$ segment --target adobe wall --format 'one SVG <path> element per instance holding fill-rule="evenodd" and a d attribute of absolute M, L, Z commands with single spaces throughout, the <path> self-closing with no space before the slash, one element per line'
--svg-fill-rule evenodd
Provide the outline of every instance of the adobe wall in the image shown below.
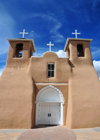
<path fill-rule="evenodd" d="M 26 56 L 23 49 L 24 54 L 22 58 L 12 58 L 13 50 L 12 46 L 10 46 L 8 55 L 7 59 L 7 63 L 5 69 L 2 74 L 0 78 L 0 115 L 0 128 L 4 129 L 13 128 L 22 128 L 24 129 L 33 128 L 35 123 L 35 106 L 36 96 L 39 90 L 45 86 L 43 85 L 39 85 L 35 84 L 35 86 L 34 87 L 34 83 L 40 83 L 40 82 L 45 83 L 51 83 L 49 82 L 56 83 L 67 83 L 68 81 L 68 77 L 69 77 L 71 73 L 71 69 L 68 63 L 68 59 L 66 58 L 62 59 L 64 58 L 59 59 L 57 55 L 53 52 L 49 52 L 45 53 L 43 57 L 39 58 L 34 57 L 28 58 L 27 54 L 26 52 Z M 67 104 L 66 100 L 68 100 L 68 86 L 66 85 L 53 85 L 56 87 L 63 93 L 65 102 L 64 109 L 64 126 L 66 123 L 66 116 Z M 51 63 L 55 62 L 57 74 L 56 72 L 54 78 L 47 78 L 47 65 L 49 62 Z"/>
<path fill-rule="evenodd" d="M 20 128 L 27 129 L 32 127 L 32 107 L 33 109 L 32 100 L 34 92 L 33 83 L 33 82 L 31 78 L 27 73 L 27 69 L 25 68 L 5 68 L 5 69 L 2 74 L 0 78 L 0 127 L 1 129 L 16 128 Z"/>
<path fill-rule="evenodd" d="M 86 41 L 84 50 L 85 52 L 85 56 L 83 57 L 77 57 L 77 50 L 75 46 L 75 42 L 69 45 L 71 50 L 73 54 L 73 56 L 71 56 L 71 62 L 72 62 L 74 66 L 72 71 L 72 75 L 69 79 L 69 83 L 68 102 L 68 110 L 67 114 L 68 114 L 66 126 L 69 128 L 73 129 L 76 128 L 84 128 L 95 127 L 99 127 L 100 125 L 100 110 L 99 112 L 100 104 L 100 82 L 97 74 L 95 69 L 94 68 L 92 63 L 92 59 L 90 51 L 89 45 Z"/>
<path fill-rule="evenodd" d="M 16 41 L 18 40 L 10 42 L 9 50 L 7 59 L 6 66 L 0 78 L 0 128 L 5 129 L 10 128 L 21 128 L 25 129 L 32 128 L 33 126 L 32 124 L 34 123 L 32 117 L 33 119 L 34 113 L 33 115 L 34 109 L 33 105 L 34 103 L 34 88 L 33 84 L 34 82 L 31 77 L 28 73 L 28 66 L 30 62 L 30 56 L 29 51 L 30 53 L 31 43 L 28 41 L 24 42 L 23 40 L 21 41 Z M 23 43 L 23 54 L 21 58 L 18 58 L 14 57 L 15 49 L 17 43 Z"/>
<path fill-rule="evenodd" d="M 100 110 L 99 112 L 100 106 L 100 83 L 96 72 L 93 66 L 89 66 L 83 67 L 85 66 L 79 66 L 73 70 L 73 76 L 70 78 L 69 83 L 69 99 L 68 103 L 69 103 L 67 123 L 65 124 L 70 128 L 84 128 L 95 127 L 99 127 L 100 125 Z"/>
<path fill-rule="evenodd" d="M 44 57 L 31 57 L 30 63 L 29 66 L 29 72 L 32 77 L 33 78 L 35 83 L 68 83 L 68 80 L 71 74 L 71 68 L 69 64 L 68 58 L 58 58 L 58 56 L 53 52 L 47 52 L 42 56 Z M 54 63 L 55 65 L 55 77 L 48 78 L 47 74 L 48 68 L 47 70 L 48 63 Z"/>

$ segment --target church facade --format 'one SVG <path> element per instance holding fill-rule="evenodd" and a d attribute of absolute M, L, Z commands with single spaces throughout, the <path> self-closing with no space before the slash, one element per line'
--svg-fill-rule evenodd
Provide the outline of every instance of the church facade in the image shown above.
<path fill-rule="evenodd" d="M 15 128 L 23 128 L 27 129 L 32 128 L 36 125 L 62 125 L 66 126 L 71 129 L 75 128 L 79 128 L 100 127 L 100 82 L 97 75 L 96 71 L 93 66 L 91 53 L 90 49 L 90 45 L 91 39 L 82 39 L 68 38 L 64 50 L 66 53 L 66 58 L 59 58 L 55 53 L 50 51 L 45 53 L 42 57 L 34 57 L 35 47 L 33 39 L 26 39 L 8 39 L 9 45 L 10 43 L 6 65 L 6 66 L 0 78 L 0 129 Z"/>

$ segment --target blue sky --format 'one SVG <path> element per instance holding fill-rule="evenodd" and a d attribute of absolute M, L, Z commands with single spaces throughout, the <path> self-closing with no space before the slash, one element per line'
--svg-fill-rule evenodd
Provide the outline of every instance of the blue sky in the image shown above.
<path fill-rule="evenodd" d="M 36 53 L 34 53 L 34 56 L 41 56 L 44 52 L 49 50 L 49 47 L 45 45 L 50 41 L 55 44 L 52 48 L 52 51 L 56 52 L 60 57 L 65 56 L 65 53 L 63 53 L 64 45 L 65 47 L 66 40 L 68 37 L 72 38 L 76 37 L 70 33 L 74 32 L 76 28 L 81 34 L 82 35 L 78 35 L 78 38 L 94 39 L 91 43 L 91 50 L 93 61 L 96 70 L 97 70 L 99 77 L 100 75 L 100 0 L 88 0 L 90 1 L 84 0 L 52 0 L 12 0 L 6 1 L 8 0 L 2 0 L 4 1 L 0 1 L 0 72 L 1 74 L 6 64 L 7 55 L 9 46 L 9 44 L 7 41 L 8 38 L 20 38 L 23 36 L 18 33 L 20 32 L 24 29 L 30 34 L 26 35 L 25 34 L 25 38 L 34 39 L 36 49 Z"/>

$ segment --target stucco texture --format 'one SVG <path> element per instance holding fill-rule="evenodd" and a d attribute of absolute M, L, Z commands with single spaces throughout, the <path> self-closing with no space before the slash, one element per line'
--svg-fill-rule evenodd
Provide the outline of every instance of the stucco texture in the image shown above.
<path fill-rule="evenodd" d="M 32 57 L 30 61 L 29 68 L 29 72 L 33 78 L 35 83 L 67 83 L 69 78 L 71 74 L 71 68 L 68 63 L 69 63 L 68 58 L 58 58 L 58 56 L 53 52 L 47 52 L 42 56 L 44 57 Z M 52 63 L 55 64 L 55 76 L 53 77 L 48 78 L 47 73 L 47 69 L 48 63 Z"/>
<path fill-rule="evenodd" d="M 68 46 L 70 50 L 70 60 L 73 65 L 71 78 L 70 76 L 69 80 L 68 103 L 68 113 L 66 126 L 67 126 L 70 128 L 83 128 L 96 127 L 100 126 L 100 110 L 99 112 L 100 104 L 100 82 L 97 75 L 96 71 L 93 66 L 92 62 L 92 58 L 90 50 L 90 46 L 89 42 L 85 41 L 84 42 L 76 40 L 77 41 L 70 41 Z M 84 53 L 84 57 L 78 57 L 77 54 L 77 44 L 81 44 L 82 43 L 83 45 Z"/>
<path fill-rule="evenodd" d="M 90 48 L 90 40 L 69 39 L 65 47 L 66 53 L 68 57 L 64 58 L 60 58 L 53 52 L 47 52 L 41 57 L 37 57 L 31 56 L 34 49 L 34 44 L 32 44 L 32 40 L 23 39 L 19 40 L 9 40 L 10 45 L 5 69 L 2 74 L 0 78 L 0 128 L 4 129 L 11 128 L 24 128 L 26 129 L 34 127 L 35 123 L 36 109 L 36 105 L 35 103 L 38 92 L 43 88 L 51 84 L 53 86 L 57 88 L 61 91 L 64 98 L 63 113 L 63 125 L 68 127 L 72 129 L 77 128 L 83 128 L 96 127 L 100 126 L 100 110 L 99 112 L 100 104 L 100 82 L 97 75 L 92 63 L 92 58 Z M 16 46 L 19 43 L 23 43 L 23 53 L 21 58 L 15 58 Z M 48 69 L 47 67 L 49 63 L 53 63 L 55 66 L 55 77 L 48 77 L 47 73 Z M 78 57 L 77 44 L 82 44 L 84 52 L 84 57 Z"/>
<path fill-rule="evenodd" d="M 31 128 L 32 126 L 32 110 L 33 106 L 32 105 L 33 89 L 33 83 L 31 78 L 27 73 L 27 69 L 23 68 L 5 68 L 5 69 L 0 79 L 0 128 L 6 128 L 4 129 L 11 128 Z"/>

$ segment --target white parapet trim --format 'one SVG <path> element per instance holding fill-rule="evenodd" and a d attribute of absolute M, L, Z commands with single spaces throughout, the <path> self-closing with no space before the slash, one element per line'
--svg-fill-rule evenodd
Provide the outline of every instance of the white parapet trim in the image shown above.
<path fill-rule="evenodd" d="M 36 83 L 34 84 L 41 85 L 68 85 L 68 83 Z"/>

